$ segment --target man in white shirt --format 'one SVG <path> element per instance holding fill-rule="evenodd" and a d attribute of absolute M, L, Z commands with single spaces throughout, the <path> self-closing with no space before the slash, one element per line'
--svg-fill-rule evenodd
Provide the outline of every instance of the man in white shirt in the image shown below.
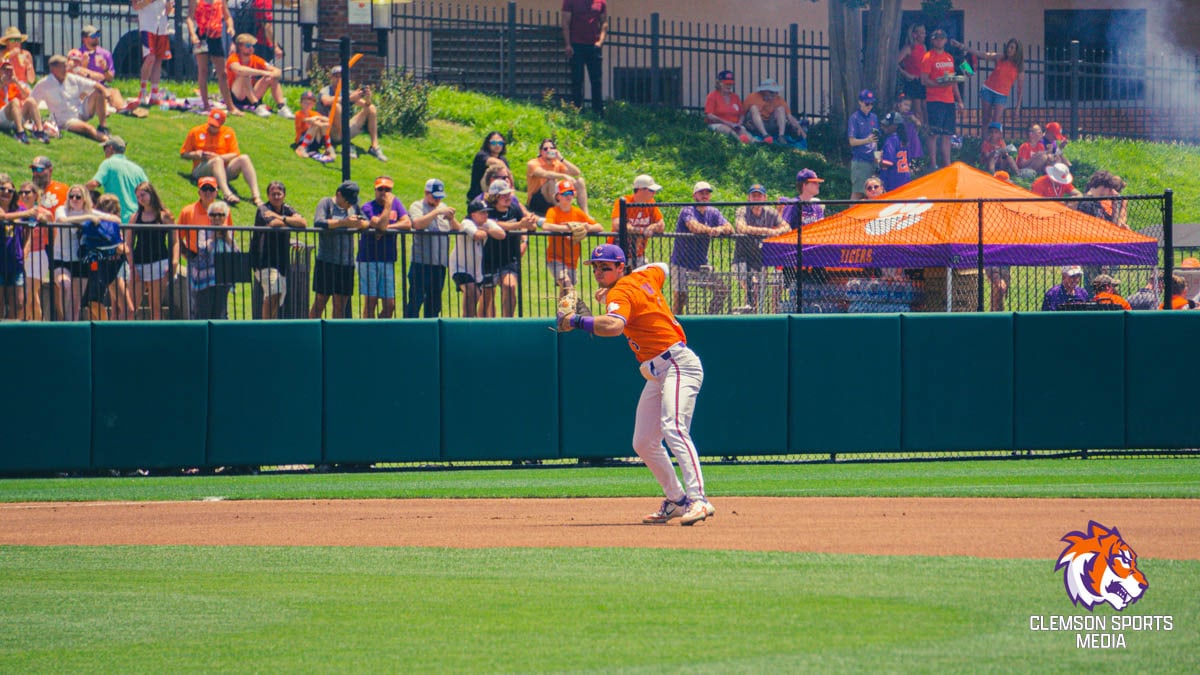
<path fill-rule="evenodd" d="M 67 57 L 55 54 L 48 61 L 50 73 L 34 86 L 32 96 L 37 100 L 45 102 L 51 117 L 61 130 L 75 133 L 99 142 L 108 141 L 106 90 L 104 84 L 68 72 L 68 62 Z M 86 121 L 94 116 L 98 116 L 98 125 L 94 127 Z"/>

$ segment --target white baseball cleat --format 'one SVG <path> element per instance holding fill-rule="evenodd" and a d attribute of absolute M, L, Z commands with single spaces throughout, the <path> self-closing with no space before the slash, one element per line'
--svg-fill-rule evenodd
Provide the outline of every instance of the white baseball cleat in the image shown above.
<path fill-rule="evenodd" d="M 657 512 L 648 515 L 644 517 L 642 522 L 645 524 L 664 524 L 675 518 L 681 517 L 687 509 L 688 505 L 686 497 L 677 502 L 668 499 L 664 499 L 660 508 Z"/>
<path fill-rule="evenodd" d="M 681 524 L 684 526 L 690 526 L 696 523 L 715 516 L 715 508 L 704 497 L 688 502 L 687 508 L 681 517 Z"/>

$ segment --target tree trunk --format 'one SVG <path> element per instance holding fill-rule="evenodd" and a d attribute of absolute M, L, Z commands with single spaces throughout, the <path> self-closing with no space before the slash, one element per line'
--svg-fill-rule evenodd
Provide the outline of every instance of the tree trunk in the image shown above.
<path fill-rule="evenodd" d="M 857 108 L 857 94 L 862 83 L 860 57 L 862 52 L 860 14 L 859 10 L 844 0 L 829 0 L 829 29 L 830 65 L 832 85 L 831 100 L 831 117 L 836 120 L 846 120 L 849 113 Z"/>
<path fill-rule="evenodd" d="M 874 0 L 865 18 L 867 25 L 867 35 L 871 45 L 864 55 L 864 66 L 863 79 L 876 94 L 878 101 L 876 108 L 880 116 L 890 109 L 896 93 L 898 54 L 901 38 L 899 31 L 902 4 L 901 0 Z"/>

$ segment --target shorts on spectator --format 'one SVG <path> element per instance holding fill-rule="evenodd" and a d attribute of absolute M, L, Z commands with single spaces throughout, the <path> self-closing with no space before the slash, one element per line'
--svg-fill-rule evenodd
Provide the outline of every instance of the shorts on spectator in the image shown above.
<path fill-rule="evenodd" d="M 140 31 L 140 40 L 143 58 L 153 54 L 158 60 L 168 60 L 172 59 L 172 55 L 170 47 L 170 35 L 160 34 L 156 34 L 145 31 Z"/>
<path fill-rule="evenodd" d="M 527 209 L 541 216 L 545 216 L 553 204 L 547 201 L 541 191 L 540 189 L 528 197 Z"/>
<path fill-rule="evenodd" d="M 937 135 L 949 136 L 954 134 L 956 130 L 956 105 L 952 103 L 935 102 L 931 101 L 927 105 L 929 121 L 928 126 L 932 134 Z"/>
<path fill-rule="evenodd" d="M 253 108 L 259 104 L 259 102 L 255 102 L 248 98 L 240 98 L 234 94 L 232 97 L 234 105 L 238 107 L 238 108 L 247 109 Z"/>
<path fill-rule="evenodd" d="M 727 123 L 721 123 L 719 124 L 709 124 L 708 127 L 711 130 L 715 132 L 725 132 L 730 129 L 735 125 Z"/>
<path fill-rule="evenodd" d="M 349 296 L 353 294 L 355 265 L 344 265 L 321 260 L 316 260 L 313 277 L 313 292 L 326 296 L 337 295 Z"/>
<path fill-rule="evenodd" d="M 254 270 L 254 277 L 255 281 L 260 287 L 264 296 L 268 296 L 280 295 L 280 302 L 286 294 L 286 277 L 280 273 L 277 268 L 265 268 Z"/>
<path fill-rule="evenodd" d="M 305 146 L 305 150 L 309 153 L 319 153 L 323 154 L 325 150 L 325 138 L 323 137 L 315 138 Z M 294 150 L 302 145 L 302 142 L 293 142 L 289 147 Z"/>
<path fill-rule="evenodd" d="M 558 284 L 560 278 L 565 276 L 569 281 L 571 285 L 577 285 L 577 271 L 575 267 L 569 266 L 564 262 L 555 260 L 546 261 L 546 268 L 552 279 Z"/>
<path fill-rule="evenodd" d="M 135 266 L 138 277 L 143 281 L 156 281 L 165 277 L 169 269 L 169 262 L 166 258 L 152 263 L 136 264 Z"/>
<path fill-rule="evenodd" d="M 981 102 L 988 103 L 993 105 L 1004 106 L 1008 105 L 1008 95 L 1002 95 L 990 89 L 985 86 L 981 86 L 980 93 L 980 98 Z"/>
<path fill-rule="evenodd" d="M 41 281 L 46 281 L 50 279 L 50 265 L 48 256 L 44 250 L 32 251 L 25 257 L 24 264 L 25 278 L 34 279 Z"/>
<path fill-rule="evenodd" d="M 484 274 L 480 284 L 483 288 L 488 288 L 496 286 L 505 276 L 511 275 L 515 276 L 519 275 L 520 271 L 518 262 L 513 262 L 502 266 L 491 274 Z"/>
<path fill-rule="evenodd" d="M 463 272 L 457 272 L 452 275 L 452 280 L 455 284 L 457 290 L 461 292 L 465 286 L 479 283 L 479 280 L 475 279 L 471 274 Z"/>
<path fill-rule="evenodd" d="M 903 91 L 906 97 L 913 100 L 924 100 L 926 97 L 926 87 L 921 83 L 919 78 L 912 80 L 904 80 Z"/>
<path fill-rule="evenodd" d="M 118 266 L 116 275 L 114 276 L 113 280 L 119 279 L 124 281 L 129 282 L 131 278 L 130 267 L 126 258 L 121 258 Z"/>
<path fill-rule="evenodd" d="M 851 160 L 851 192 L 865 192 L 865 181 L 876 173 L 876 167 L 873 161 L 871 162 L 860 160 Z"/>
<path fill-rule="evenodd" d="M 358 262 L 359 286 L 359 291 L 361 295 L 378 298 L 389 299 L 395 298 L 395 262 Z"/>
<path fill-rule="evenodd" d="M 209 37 L 201 36 L 200 39 L 207 47 L 207 53 L 211 56 L 225 57 L 227 55 L 222 37 Z M 223 67 L 224 63 L 216 65 L 218 68 Z"/>
<path fill-rule="evenodd" d="M 15 269 L 0 270 L 0 286 L 7 286 L 20 287 L 24 286 L 25 276 L 23 267 Z"/>

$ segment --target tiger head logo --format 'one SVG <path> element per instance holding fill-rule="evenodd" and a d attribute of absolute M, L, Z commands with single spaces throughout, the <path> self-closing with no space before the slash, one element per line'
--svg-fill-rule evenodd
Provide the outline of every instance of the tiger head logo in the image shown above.
<path fill-rule="evenodd" d="M 1088 532 L 1070 532 L 1061 539 L 1068 544 L 1058 559 L 1055 570 L 1063 569 L 1066 591 L 1074 604 L 1081 604 L 1091 612 L 1096 605 L 1107 602 L 1119 612 L 1139 600 L 1148 587 L 1148 582 L 1137 566 L 1137 555 L 1124 540 L 1116 528 L 1109 528 L 1094 521 L 1089 521 Z"/>

